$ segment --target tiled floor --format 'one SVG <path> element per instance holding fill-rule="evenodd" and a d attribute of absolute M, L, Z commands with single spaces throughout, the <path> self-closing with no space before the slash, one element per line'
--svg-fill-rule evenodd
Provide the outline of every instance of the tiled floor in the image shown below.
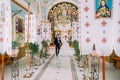
<path fill-rule="evenodd" d="M 79 71 L 82 69 L 78 67 L 78 62 L 75 61 L 73 56 L 70 55 L 72 54 L 68 54 L 68 53 L 64 55 L 59 55 L 57 58 L 55 55 L 55 58 L 54 56 L 52 60 L 51 58 L 51 62 L 50 60 L 49 62 L 50 58 L 46 60 L 46 62 L 39 66 L 36 67 L 39 69 L 34 69 L 34 71 L 33 69 L 34 73 L 31 78 L 23 78 L 24 74 L 26 73 L 25 68 L 25 58 L 20 59 L 19 62 L 20 68 L 19 66 L 20 77 L 19 75 L 19 80 L 83 80 L 84 69 L 83 71 Z M 116 69 L 113 65 L 114 64 L 107 63 L 106 61 L 106 80 L 120 80 L 120 69 Z M 5 65 L 5 80 L 11 80 L 11 65 Z M 101 60 L 100 63 L 100 79 L 98 80 L 102 80 L 102 75 L 101 64 Z M 54 50 L 55 49 L 51 49 L 50 51 L 50 55 L 51 53 L 53 56 Z M 0 73 L 1 76 L 1 69 L 1 65 L 0 68 Z M 1 80 L 1 77 L 0 75 L 0 78 L 0 80 Z M 51 57 L 52 58 L 52 55 Z"/>

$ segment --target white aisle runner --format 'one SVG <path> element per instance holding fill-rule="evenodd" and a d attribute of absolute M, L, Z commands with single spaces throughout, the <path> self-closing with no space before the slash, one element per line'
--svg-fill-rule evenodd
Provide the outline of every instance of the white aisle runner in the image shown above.
<path fill-rule="evenodd" d="M 62 41 L 63 44 L 60 50 L 60 52 L 58 56 L 59 57 L 54 57 L 53 59 L 46 70 L 45 71 L 41 77 L 40 80 L 73 80 L 73 79 L 72 75 L 73 77 L 72 71 L 73 73 L 72 69 L 73 70 L 71 66 L 71 58 L 73 55 L 73 51 L 69 46 L 69 45 L 65 39 L 63 40 Z"/>
<path fill-rule="evenodd" d="M 41 80 L 73 80 L 72 77 L 71 66 L 70 61 L 70 57 L 62 56 L 57 56 L 59 57 L 54 57 L 53 59 L 46 70 L 45 71 L 40 79 Z"/>
<path fill-rule="evenodd" d="M 73 55 L 73 51 L 69 46 L 69 45 L 65 39 L 63 40 L 62 41 L 63 44 L 60 50 L 60 52 L 58 56 L 59 57 L 54 57 L 52 61 L 51 62 L 48 67 L 43 74 L 40 80 L 73 80 L 73 78 L 72 75 L 73 77 L 72 71 L 73 73 L 72 69 L 73 71 L 72 67 L 74 66 L 71 67 L 71 58 Z"/>

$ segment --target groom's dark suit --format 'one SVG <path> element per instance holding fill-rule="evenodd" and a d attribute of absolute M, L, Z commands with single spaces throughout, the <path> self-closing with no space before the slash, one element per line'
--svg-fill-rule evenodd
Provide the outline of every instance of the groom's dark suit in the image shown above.
<path fill-rule="evenodd" d="M 62 43 L 59 37 L 55 37 L 54 42 L 55 46 L 56 56 L 58 56 L 60 48 L 60 46 Z"/>

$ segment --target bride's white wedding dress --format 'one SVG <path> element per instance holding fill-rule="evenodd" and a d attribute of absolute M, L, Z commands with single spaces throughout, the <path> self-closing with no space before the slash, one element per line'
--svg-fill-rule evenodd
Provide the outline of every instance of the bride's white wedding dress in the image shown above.
<path fill-rule="evenodd" d="M 62 46 L 59 53 L 59 56 L 73 56 L 73 54 L 72 50 L 69 46 L 68 42 L 64 39 L 62 41 Z"/>

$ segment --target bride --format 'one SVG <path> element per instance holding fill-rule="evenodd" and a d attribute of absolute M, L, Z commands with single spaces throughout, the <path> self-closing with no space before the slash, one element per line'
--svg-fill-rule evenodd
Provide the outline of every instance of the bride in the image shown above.
<path fill-rule="evenodd" d="M 67 36 L 63 36 L 65 37 L 62 39 L 62 44 L 59 55 L 62 56 L 72 56 L 73 54 L 73 53 L 70 47 L 69 46 L 68 42 L 67 41 Z"/>

